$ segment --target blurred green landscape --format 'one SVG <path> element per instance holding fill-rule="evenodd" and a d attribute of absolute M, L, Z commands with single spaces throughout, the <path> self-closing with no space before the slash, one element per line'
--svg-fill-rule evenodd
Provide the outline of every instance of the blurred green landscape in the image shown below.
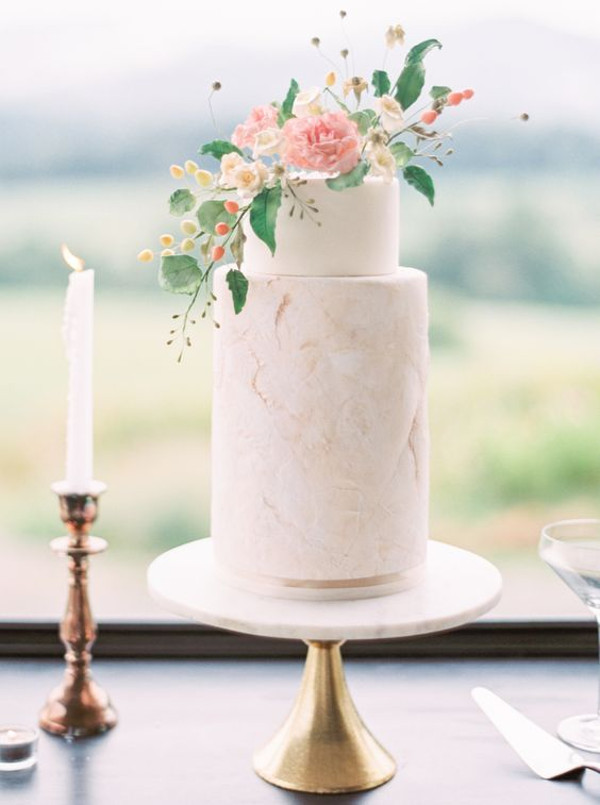
<path fill-rule="evenodd" d="M 573 513 L 600 514 L 600 452 L 596 446 L 600 428 L 598 347 L 600 332 L 598 309 L 581 310 L 471 301 L 434 293 L 432 305 L 433 338 L 430 389 L 432 452 L 432 535 L 495 555 L 517 552 L 536 538 L 536 517 Z M 99 294 L 96 311 L 95 413 L 96 475 L 111 485 L 103 504 L 102 530 L 111 536 L 111 546 L 123 552 L 155 552 L 208 533 L 210 460 L 209 451 L 211 391 L 210 327 L 203 328 L 181 366 L 160 338 L 174 304 L 155 295 L 107 292 Z M 0 464 L 0 506 L 2 531 L 23 539 L 44 540 L 57 529 L 56 505 L 46 488 L 63 470 L 66 368 L 59 337 L 62 297 L 59 292 L 4 290 L 0 303 L 3 362 L 0 415 L 6 426 Z"/>
<path fill-rule="evenodd" d="M 384 57 L 382 33 L 393 20 L 402 23 L 411 44 L 435 35 L 445 47 L 427 57 L 427 86 L 475 87 L 474 101 L 444 114 L 443 128 L 451 128 L 454 151 L 442 168 L 429 164 L 436 183 L 435 209 L 405 184 L 401 184 L 401 263 L 425 269 L 430 279 L 432 361 L 430 378 L 431 456 L 431 537 L 473 549 L 496 562 L 505 576 L 505 594 L 497 615 L 584 615 L 584 605 L 537 559 L 536 546 L 541 525 L 554 519 L 600 515 L 600 195 L 598 185 L 600 107 L 595 103 L 600 66 L 599 29 L 591 7 L 566 16 L 547 3 L 515 9 L 461 4 L 350 4 L 345 34 L 336 13 L 308 3 L 298 7 L 291 23 L 288 7 L 273 5 L 268 16 L 235 2 L 181 10 L 148 5 L 132 17 L 131 4 L 66 3 L 32 9 L 8 3 L 0 36 L 7 78 L 0 91 L 0 618 L 58 618 L 66 596 L 66 566 L 48 549 L 48 541 L 63 532 L 50 484 L 64 474 L 67 369 L 60 332 L 67 276 L 59 251 L 62 241 L 96 270 L 95 387 L 95 474 L 109 486 L 95 531 L 110 542 L 110 551 L 92 562 L 92 605 L 97 618 L 168 617 L 149 600 L 145 578 L 147 563 L 164 549 L 209 533 L 211 327 L 200 328 L 182 366 L 165 344 L 173 315 L 186 303 L 156 288 L 156 265 L 140 265 L 134 257 L 144 246 L 157 250 L 159 233 L 179 230 L 167 211 L 167 198 L 175 187 L 167 166 L 196 156 L 199 144 L 232 131 L 253 105 L 284 97 L 292 75 L 305 87 L 320 85 L 331 66 L 321 55 L 336 57 L 351 35 L 351 63 L 368 78 Z M 224 89 L 214 99 L 214 127 L 205 98 L 217 77 Z M 404 55 L 399 48 L 388 54 L 387 69 L 400 71 Z M 321 53 L 308 43 L 317 32 L 324 46 Z"/>
<path fill-rule="evenodd" d="M 600 515 L 600 292 L 594 290 L 599 276 L 588 242 L 596 209 L 592 200 L 576 195 L 577 183 L 561 187 L 562 199 L 530 181 L 516 193 L 505 183 L 473 177 L 442 197 L 437 218 L 417 199 L 405 196 L 404 261 L 428 269 L 431 277 L 431 536 L 475 550 L 507 567 L 540 571 L 535 549 L 540 526 L 553 519 Z M 67 368 L 59 335 L 67 272 L 56 255 L 58 233 L 97 270 L 95 384 L 96 476 L 109 484 L 97 530 L 111 541 L 110 562 L 104 571 L 114 581 L 114 568 L 124 574 L 119 607 L 138 612 L 147 605 L 128 602 L 126 591 L 133 587 L 142 601 L 145 566 L 160 551 L 209 533 L 211 327 L 202 327 L 181 366 L 165 345 L 171 315 L 184 303 L 155 289 L 155 268 L 143 267 L 133 259 L 138 246 L 151 244 L 169 221 L 156 214 L 169 181 L 84 182 L 77 193 L 72 184 L 21 187 L 19 204 L 48 211 L 27 239 L 22 219 L 11 217 L 12 204 L 5 198 L 2 212 L 9 234 L 1 243 L 0 341 L 2 348 L 0 419 L 3 424 L 3 447 L 0 457 L 0 543 L 20 550 L 42 573 L 61 571 L 45 544 L 60 531 L 55 500 L 47 486 L 63 474 Z M 524 202 L 530 195 L 541 198 L 536 216 Z M 563 295 L 570 288 L 570 305 L 552 303 Z"/>
<path fill-rule="evenodd" d="M 439 172 L 436 176 L 437 196 L 434 210 L 406 184 L 401 185 L 402 217 L 401 261 L 407 265 L 417 265 L 428 272 L 433 286 L 471 297 L 575 305 L 600 304 L 600 272 L 597 227 L 600 216 L 600 195 L 581 173 L 564 176 L 542 172 L 461 174 L 454 165 L 450 176 Z M 33 179 L 5 183 L 0 190 L 0 209 L 4 224 L 0 240 L 0 286 L 64 287 L 64 269 L 58 248 L 63 239 L 76 252 L 83 253 L 88 264 L 100 268 L 97 279 L 100 288 L 155 288 L 155 270 L 136 264 L 135 255 L 143 245 L 156 249 L 160 232 L 171 231 L 178 237 L 178 223 L 167 214 L 167 198 L 177 184 L 166 176 L 107 178 L 85 175 L 58 177 L 43 182 Z"/>
<path fill-rule="evenodd" d="M 491 164 L 484 169 L 451 164 L 436 173 L 437 195 L 435 211 L 411 189 L 402 185 L 402 263 L 427 270 L 431 287 L 431 537 L 478 551 L 497 562 L 515 584 L 506 598 L 509 614 L 568 608 L 559 585 L 547 577 L 535 553 L 539 528 L 548 520 L 600 515 L 600 259 L 597 243 L 600 197 L 587 177 L 580 149 L 570 165 L 566 155 L 554 171 L 549 157 L 519 164 Z M 64 569 L 45 546 L 60 530 L 56 501 L 47 487 L 63 475 L 67 374 L 60 333 L 67 270 L 58 256 L 62 240 L 96 270 L 97 292 L 95 343 L 95 473 L 109 485 L 97 531 L 109 539 L 111 550 L 94 571 L 98 615 L 157 614 L 146 597 L 144 576 L 147 563 L 162 550 L 209 533 L 211 327 L 200 328 L 181 366 L 165 345 L 172 315 L 182 309 L 186 300 L 166 295 L 156 287 L 156 265 L 139 265 L 134 256 L 143 247 L 157 248 L 159 233 L 177 230 L 165 204 L 174 185 L 167 173 L 117 175 L 80 171 L 7 178 L 0 189 L 0 326 L 2 450 L 0 454 L 0 543 L 5 563 L 0 616 L 58 614 L 64 595 Z M 32 578 L 45 580 L 32 595 Z"/>

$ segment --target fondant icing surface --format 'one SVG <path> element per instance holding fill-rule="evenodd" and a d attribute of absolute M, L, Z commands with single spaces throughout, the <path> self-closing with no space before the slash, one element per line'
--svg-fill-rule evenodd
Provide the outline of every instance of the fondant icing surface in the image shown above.
<path fill-rule="evenodd" d="M 342 277 L 271 276 L 248 270 L 248 301 L 241 315 L 235 315 L 225 281 L 226 266 L 215 275 L 216 317 L 221 327 L 216 331 L 213 418 L 212 526 L 217 562 L 238 578 L 254 584 L 257 578 L 286 595 L 286 588 L 354 584 L 347 597 L 360 596 L 360 586 L 403 582 L 402 575 L 414 572 L 425 562 L 428 507 L 428 444 L 426 382 L 428 361 L 426 275 L 409 267 L 378 276 Z"/>
<path fill-rule="evenodd" d="M 245 265 L 255 273 L 303 276 L 344 276 L 390 274 L 395 272 L 399 257 L 399 187 L 397 178 L 388 184 L 376 178 L 367 177 L 362 185 L 340 191 L 330 190 L 324 179 L 307 175 L 305 182 L 294 190 L 297 198 L 289 190 L 285 191 L 277 217 L 276 228 L 277 247 L 274 256 L 262 241 L 257 238 L 250 226 L 246 226 Z M 301 218 L 302 207 L 298 199 L 316 208 L 318 213 L 307 209 Z"/>

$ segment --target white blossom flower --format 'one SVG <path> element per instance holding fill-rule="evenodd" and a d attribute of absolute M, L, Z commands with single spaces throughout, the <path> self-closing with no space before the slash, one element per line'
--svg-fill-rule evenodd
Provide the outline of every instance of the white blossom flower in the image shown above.
<path fill-rule="evenodd" d="M 379 98 L 375 100 L 375 105 L 380 117 L 380 121 L 383 128 L 389 133 L 397 132 L 405 127 L 405 122 L 403 116 L 403 111 L 401 106 L 391 95 L 383 95 Z"/>
<path fill-rule="evenodd" d="M 370 166 L 370 174 L 376 176 L 381 176 L 386 183 L 390 183 L 395 177 L 397 171 L 396 160 L 388 147 L 379 143 L 368 142 L 365 148 L 365 155 Z"/>
<path fill-rule="evenodd" d="M 343 93 L 345 98 L 352 90 L 357 101 L 360 101 L 361 96 L 368 88 L 368 83 L 365 78 L 358 76 L 354 76 L 344 81 L 343 86 Z"/>
<path fill-rule="evenodd" d="M 255 136 L 253 154 L 255 159 L 260 156 L 270 156 L 280 151 L 284 139 L 281 129 L 277 128 L 269 128 L 260 132 Z"/>
<path fill-rule="evenodd" d="M 321 92 L 319 87 L 314 87 L 300 92 L 296 96 L 292 109 L 292 114 L 297 117 L 304 117 L 312 115 L 318 115 L 323 114 L 324 110 L 321 101 Z"/>
<path fill-rule="evenodd" d="M 230 174 L 232 186 L 236 188 L 239 196 L 244 199 L 252 198 L 259 193 L 262 189 L 268 176 L 268 171 L 265 165 L 259 160 L 252 163 L 243 163 L 234 168 Z"/>
<path fill-rule="evenodd" d="M 235 152 L 231 152 L 224 155 L 221 159 L 220 165 L 221 171 L 221 182 L 227 186 L 234 186 L 233 175 L 234 170 L 242 165 L 246 164 L 241 155 Z"/>

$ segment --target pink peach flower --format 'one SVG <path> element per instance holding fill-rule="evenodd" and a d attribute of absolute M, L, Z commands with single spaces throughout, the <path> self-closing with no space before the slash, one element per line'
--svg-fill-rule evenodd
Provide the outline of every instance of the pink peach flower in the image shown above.
<path fill-rule="evenodd" d="M 352 170 L 360 160 L 361 141 L 357 125 L 342 112 L 288 119 L 282 129 L 285 140 L 285 148 L 283 156 L 285 162 L 298 168 L 328 173 L 339 172 L 343 174 Z"/>
<path fill-rule="evenodd" d="M 231 140 L 238 148 L 250 147 L 254 147 L 256 135 L 268 129 L 277 127 L 278 110 L 274 107 L 269 105 L 255 106 L 251 111 L 246 121 L 236 127 L 232 135 Z"/>

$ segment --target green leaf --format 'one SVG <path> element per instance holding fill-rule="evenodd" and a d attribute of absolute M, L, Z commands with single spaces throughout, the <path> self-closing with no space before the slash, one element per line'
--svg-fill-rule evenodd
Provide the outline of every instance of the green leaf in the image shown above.
<path fill-rule="evenodd" d="M 365 135 L 373 123 L 377 116 L 375 112 L 370 109 L 365 109 L 367 110 L 358 111 L 348 115 L 349 119 L 353 121 L 357 124 L 360 134 Z"/>
<path fill-rule="evenodd" d="M 193 209 L 196 203 L 196 197 L 187 189 L 178 189 L 171 194 L 169 201 L 169 207 L 171 215 L 181 216 Z"/>
<path fill-rule="evenodd" d="M 183 294 L 193 294 L 198 288 L 202 280 L 202 272 L 196 259 L 189 255 L 170 255 L 162 258 L 159 273 L 159 284 L 161 288 L 172 293 Z"/>
<path fill-rule="evenodd" d="M 249 284 L 247 279 L 243 273 L 238 269 L 230 269 L 226 275 L 226 280 L 232 295 L 235 314 L 239 314 L 242 310 L 246 302 Z"/>
<path fill-rule="evenodd" d="M 357 186 L 362 184 L 367 173 L 368 173 L 369 167 L 366 162 L 360 161 L 354 169 L 347 173 L 343 174 L 331 179 L 326 179 L 326 184 L 330 189 L 338 191 Z"/>
<path fill-rule="evenodd" d="M 405 60 L 405 65 L 421 62 L 426 55 L 434 48 L 442 48 L 442 44 L 436 39 L 428 39 L 414 46 L 408 53 Z"/>
<path fill-rule="evenodd" d="M 214 236 L 210 236 L 201 239 L 200 241 L 199 250 L 205 265 L 208 266 L 211 261 L 210 257 L 211 253 L 214 243 Z"/>
<path fill-rule="evenodd" d="M 411 106 L 419 97 L 423 88 L 425 81 L 425 70 L 422 63 L 419 61 L 414 63 L 406 64 L 402 71 L 398 81 L 395 94 L 395 98 L 404 110 Z"/>
<path fill-rule="evenodd" d="M 404 110 L 410 106 L 419 98 L 425 82 L 425 69 L 423 65 L 423 59 L 432 49 L 443 47 L 437 39 L 430 39 L 422 42 L 413 47 L 406 56 L 404 67 L 396 84 L 395 98 Z"/>
<path fill-rule="evenodd" d="M 375 70 L 372 77 L 372 85 L 374 89 L 374 93 L 375 97 L 380 97 L 389 93 L 391 86 L 391 81 L 386 71 L 380 70 Z"/>
<path fill-rule="evenodd" d="M 432 206 L 434 205 L 435 190 L 432 178 L 423 168 L 414 165 L 404 168 L 403 173 L 403 177 L 409 184 L 426 197 Z"/>
<path fill-rule="evenodd" d="M 392 153 L 396 161 L 397 166 L 400 168 L 404 168 L 413 157 L 414 157 L 415 151 L 402 142 L 396 142 L 389 145 L 389 149 Z"/>
<path fill-rule="evenodd" d="M 219 160 L 226 154 L 234 152 L 243 156 L 243 152 L 239 148 L 229 141 L 221 140 L 215 140 L 201 146 L 198 152 L 202 155 L 210 155 Z"/>
<path fill-rule="evenodd" d="M 242 226 L 238 224 L 233 237 L 230 243 L 230 248 L 233 258 L 237 265 L 238 269 L 240 268 L 243 262 L 244 252 L 244 245 L 246 238 L 244 234 Z"/>
<path fill-rule="evenodd" d="M 224 206 L 224 202 L 220 200 L 210 200 L 204 202 L 199 208 L 197 212 L 197 216 L 199 224 L 202 230 L 210 235 L 214 234 L 216 223 L 225 222 L 228 226 L 232 227 L 236 220 L 236 216 L 227 212 Z"/>
<path fill-rule="evenodd" d="M 445 97 L 452 91 L 450 87 L 442 86 L 433 86 L 429 93 L 432 99 L 437 100 Z"/>
<path fill-rule="evenodd" d="M 277 213 L 280 206 L 282 193 L 280 184 L 270 188 L 266 188 L 252 200 L 250 211 L 250 224 L 257 237 L 263 241 L 274 255 L 276 247 L 275 236 L 275 228 Z"/>
<path fill-rule="evenodd" d="M 287 120 L 293 116 L 292 111 L 295 99 L 299 92 L 299 87 L 298 82 L 294 79 L 292 79 L 289 88 L 278 115 L 278 124 L 281 128 L 285 122 Z"/>

